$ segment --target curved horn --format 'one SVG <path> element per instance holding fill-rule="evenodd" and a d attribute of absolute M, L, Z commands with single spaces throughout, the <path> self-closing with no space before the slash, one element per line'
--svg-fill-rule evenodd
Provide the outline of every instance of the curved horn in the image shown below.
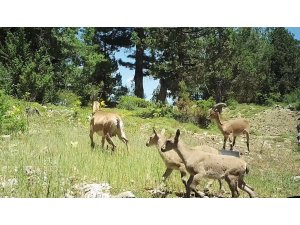
<path fill-rule="evenodd" d="M 221 113 L 222 112 L 222 108 L 228 106 L 224 103 L 218 103 L 214 105 L 212 109 L 217 112 Z"/>

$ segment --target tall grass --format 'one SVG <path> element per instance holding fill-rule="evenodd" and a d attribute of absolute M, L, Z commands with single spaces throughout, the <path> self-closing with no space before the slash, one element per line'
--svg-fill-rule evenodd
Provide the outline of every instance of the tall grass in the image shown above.
<path fill-rule="evenodd" d="M 125 125 L 125 131 L 129 141 L 129 153 L 127 153 L 124 143 L 114 138 L 117 148 L 113 154 L 110 149 L 101 149 L 99 136 L 95 134 L 96 147 L 93 151 L 90 147 L 89 129 L 87 117 L 90 112 L 89 108 L 80 109 L 76 116 L 67 112 L 65 107 L 53 107 L 54 111 L 46 110 L 40 116 L 30 117 L 28 131 L 20 135 L 15 136 L 10 139 L 0 139 L 0 197 L 49 197 L 56 198 L 63 197 L 72 190 L 73 185 L 84 182 L 91 183 L 108 182 L 112 187 L 111 193 L 115 194 L 124 191 L 130 190 L 138 197 L 151 197 L 147 189 L 154 188 L 160 183 L 165 167 L 155 147 L 147 147 L 145 146 L 154 126 L 159 130 L 163 128 L 167 130 L 167 135 L 174 135 L 176 129 L 180 128 L 183 132 L 183 138 L 189 145 L 197 145 L 197 139 L 191 135 L 193 132 L 200 133 L 212 131 L 201 129 L 191 123 L 181 123 L 170 118 L 163 118 L 143 119 L 126 110 L 113 109 L 122 115 Z M 283 197 L 300 194 L 299 184 L 294 182 L 291 178 L 299 172 L 297 165 L 300 160 L 299 154 L 292 151 L 292 148 L 283 152 L 272 150 L 260 155 L 254 147 L 253 153 L 245 158 L 251 166 L 250 174 L 246 178 L 247 182 L 254 187 L 259 197 Z M 168 197 L 175 197 L 175 193 L 184 190 L 179 173 L 175 170 L 167 182 L 167 189 L 174 191 Z M 3 184 L 12 179 L 16 179 L 18 183 L 10 186 Z M 28 167 L 33 169 L 28 175 Z M 213 190 L 217 191 L 217 185 L 214 185 Z M 241 197 L 247 197 L 243 193 Z"/>

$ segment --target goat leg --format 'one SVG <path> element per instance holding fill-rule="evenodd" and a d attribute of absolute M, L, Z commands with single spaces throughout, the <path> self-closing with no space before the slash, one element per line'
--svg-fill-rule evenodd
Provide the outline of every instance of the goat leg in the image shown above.
<path fill-rule="evenodd" d="M 202 192 L 197 190 L 196 188 L 199 183 L 200 179 L 204 176 L 203 175 L 202 173 L 199 173 L 194 176 L 192 181 L 190 185 L 189 184 L 189 189 L 193 191 L 194 192 L 196 197 L 200 197 L 202 198 L 206 195 Z"/>
<path fill-rule="evenodd" d="M 113 152 L 116 146 L 113 142 L 109 134 L 108 134 L 104 137 L 106 137 L 106 139 L 111 146 L 112 144 L 112 150 Z"/>
<path fill-rule="evenodd" d="M 191 191 L 190 186 L 193 180 L 194 176 L 192 175 L 191 174 L 187 182 L 186 187 L 186 192 L 185 196 L 186 198 L 190 198 L 190 193 Z"/>
<path fill-rule="evenodd" d="M 95 146 L 95 144 L 93 140 L 93 134 L 94 134 L 92 130 L 90 130 L 90 138 L 91 144 L 91 148 L 94 148 Z"/>
<path fill-rule="evenodd" d="M 238 180 L 238 186 L 239 188 L 247 193 L 248 193 L 248 194 L 250 198 L 254 198 L 255 197 L 255 193 L 253 192 L 253 188 L 249 186 L 244 182 L 243 177 L 240 177 Z"/>

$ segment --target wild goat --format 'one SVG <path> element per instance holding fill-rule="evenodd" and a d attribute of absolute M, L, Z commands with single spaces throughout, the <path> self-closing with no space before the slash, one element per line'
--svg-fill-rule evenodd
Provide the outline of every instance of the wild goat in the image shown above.
<path fill-rule="evenodd" d="M 239 193 L 237 187 L 237 186 L 242 190 L 248 193 L 250 197 L 255 197 L 253 188 L 246 184 L 244 180 L 244 175 L 249 172 L 249 168 L 247 167 L 247 163 L 243 160 L 239 158 L 231 156 L 213 154 L 202 151 L 196 151 L 189 147 L 185 146 L 183 142 L 179 138 L 180 134 L 180 130 L 178 128 L 174 139 L 167 139 L 161 148 L 161 152 L 166 152 L 174 149 L 185 164 L 187 170 L 191 175 L 187 183 L 187 196 L 190 196 L 190 192 L 191 190 L 195 192 L 196 196 L 204 197 L 204 193 L 200 192 L 196 190 L 196 186 L 198 185 L 200 180 L 204 177 L 212 179 L 225 179 L 229 186 L 233 197 L 238 197 Z"/>
<path fill-rule="evenodd" d="M 242 134 L 245 134 L 247 139 L 247 148 L 248 152 L 250 152 L 249 145 L 249 137 L 250 127 L 249 123 L 246 119 L 242 118 L 239 118 L 226 121 L 221 121 L 220 115 L 222 111 L 222 107 L 226 107 L 226 103 L 217 103 L 209 112 L 209 119 L 214 119 L 216 122 L 219 129 L 222 133 L 224 137 L 223 148 L 225 151 L 226 142 L 229 137 L 230 145 L 230 150 L 233 150 L 233 148 L 235 144 L 236 137 Z M 233 137 L 233 142 L 231 143 L 230 135 L 231 136 Z"/>
<path fill-rule="evenodd" d="M 126 144 L 127 152 L 128 150 L 128 140 L 126 137 L 124 130 L 124 126 L 121 118 L 118 114 L 110 112 L 106 112 L 102 111 L 99 109 L 100 105 L 100 103 L 94 100 L 93 105 L 93 112 L 92 116 L 90 120 L 90 133 L 91 147 L 94 148 L 95 144 L 93 140 L 93 137 L 95 132 L 102 136 L 102 148 L 104 148 L 105 138 L 112 147 L 113 152 L 116 146 L 113 142 L 111 138 L 117 135 L 120 140 Z"/>
<path fill-rule="evenodd" d="M 148 142 L 146 144 L 147 148 L 148 147 L 155 145 L 157 148 L 159 153 L 167 168 L 166 169 L 163 175 L 163 181 L 164 183 L 173 171 L 174 170 L 179 170 L 181 177 L 182 182 L 187 190 L 187 181 L 186 177 L 187 173 L 188 173 L 182 160 L 176 152 L 177 151 L 173 150 L 166 152 L 162 152 L 161 149 L 162 145 L 165 143 L 166 139 L 164 135 L 165 130 L 162 130 L 160 134 L 156 132 L 156 131 L 153 127 L 153 133 L 150 137 Z M 217 154 L 219 153 L 217 149 L 211 147 L 206 145 L 201 145 L 203 146 L 197 146 L 193 148 L 197 151 L 204 151 L 209 152 L 213 154 Z M 222 181 L 218 179 L 219 183 L 219 192 L 225 192 Z M 213 181 L 211 181 L 206 185 L 205 189 L 208 190 L 211 185 L 212 185 Z"/>

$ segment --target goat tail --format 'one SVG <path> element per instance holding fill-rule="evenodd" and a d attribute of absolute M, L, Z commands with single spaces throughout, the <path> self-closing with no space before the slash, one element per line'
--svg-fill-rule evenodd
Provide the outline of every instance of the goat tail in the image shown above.
<path fill-rule="evenodd" d="M 119 118 L 115 119 L 117 120 L 117 129 L 120 131 L 121 137 L 125 138 L 127 140 L 124 130 L 124 126 L 122 120 Z"/>

